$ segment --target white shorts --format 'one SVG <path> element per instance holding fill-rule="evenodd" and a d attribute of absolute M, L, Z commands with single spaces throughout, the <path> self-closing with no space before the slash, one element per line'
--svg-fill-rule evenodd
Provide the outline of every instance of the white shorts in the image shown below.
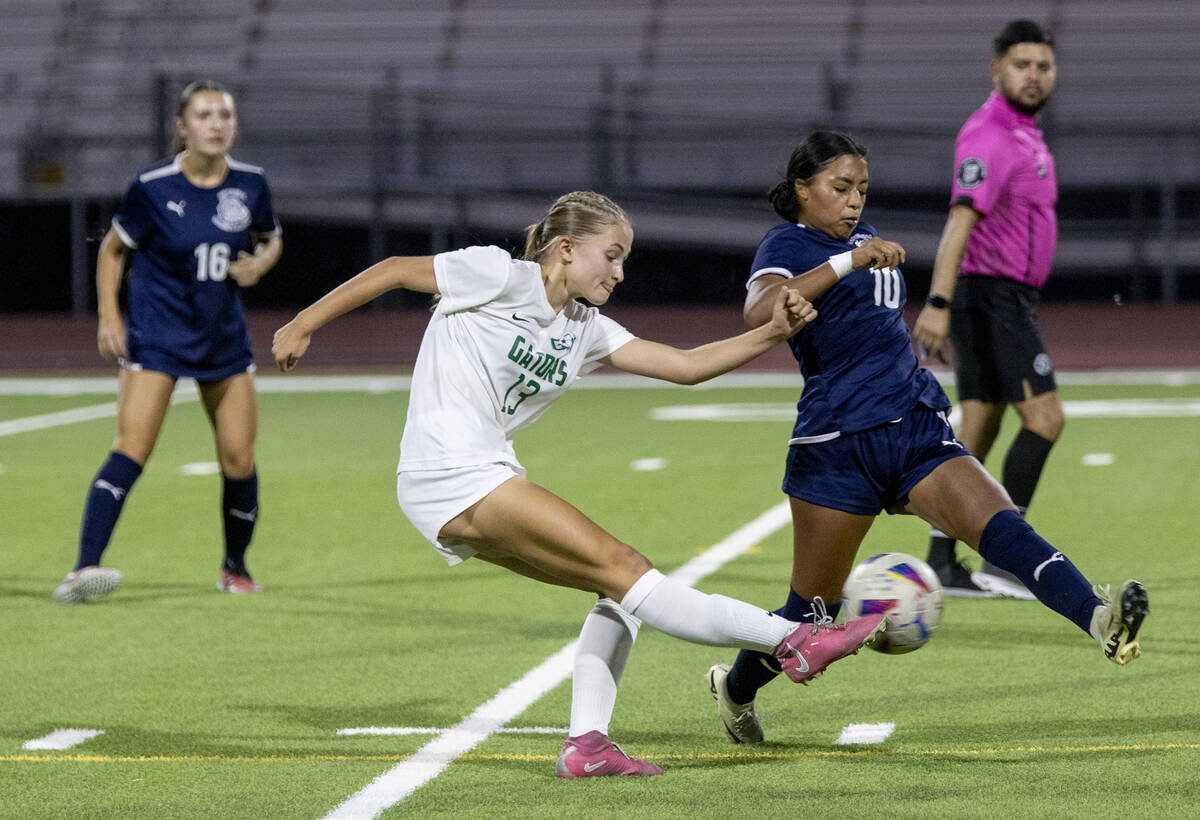
<path fill-rule="evenodd" d="M 492 463 L 451 469 L 406 471 L 397 474 L 397 498 L 404 514 L 451 567 L 476 554 L 476 550 L 460 540 L 438 537 L 441 528 L 448 522 L 483 498 L 502 483 L 513 477 L 525 477 L 525 470 L 505 463 Z"/>

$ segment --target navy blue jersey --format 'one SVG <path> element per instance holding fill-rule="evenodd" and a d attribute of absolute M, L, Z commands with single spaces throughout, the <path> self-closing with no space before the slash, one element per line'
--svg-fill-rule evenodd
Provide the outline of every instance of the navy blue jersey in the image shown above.
<path fill-rule="evenodd" d="M 793 436 L 799 438 L 856 432 L 894 421 L 920 404 L 938 411 L 951 405 L 935 377 L 920 366 L 911 346 L 903 314 L 906 297 L 906 285 L 898 268 L 862 269 L 850 272 L 813 302 L 819 313 L 818 319 L 788 340 L 805 380 Z M 830 257 L 853 249 L 878 234 L 871 225 L 860 221 L 846 242 L 817 230 L 792 223 L 779 224 L 768 231 L 760 243 L 751 270 L 751 279 L 771 273 L 789 277 L 800 275 L 826 262 Z"/>
<path fill-rule="evenodd" d="M 149 360 L 178 362 L 171 375 L 222 378 L 242 360 L 247 368 L 252 360 L 247 329 L 236 282 L 228 274 L 228 265 L 242 251 L 252 252 L 259 239 L 279 235 L 280 228 L 273 211 L 271 197 L 262 169 L 229 159 L 227 176 L 216 188 L 198 188 L 185 177 L 178 156 L 143 171 L 130 185 L 112 225 L 122 242 L 135 251 L 128 286 L 128 328 L 130 353 L 136 364 L 139 350 Z"/>

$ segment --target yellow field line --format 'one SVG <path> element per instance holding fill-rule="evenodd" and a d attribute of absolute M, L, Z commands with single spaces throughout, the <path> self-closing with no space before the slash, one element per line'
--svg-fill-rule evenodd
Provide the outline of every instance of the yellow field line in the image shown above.
<path fill-rule="evenodd" d="M 643 755 L 648 760 L 783 760 L 791 759 L 879 756 L 920 756 L 924 757 L 991 756 L 1010 754 L 1130 752 L 1185 750 L 1200 750 L 1200 743 L 1163 743 L 1046 747 L 1040 746 L 939 749 L 884 748 L 833 750 L 817 750 L 698 753 Z M 411 755 L 288 755 L 242 756 L 200 755 L 152 755 L 140 756 L 81 754 L 57 755 L 16 754 L 0 756 L 0 762 L 70 763 L 142 763 L 211 762 L 246 763 L 363 761 L 368 762 L 395 762 L 408 759 Z M 556 759 L 556 755 L 533 754 L 469 753 L 462 756 L 461 760 L 547 761 Z"/>

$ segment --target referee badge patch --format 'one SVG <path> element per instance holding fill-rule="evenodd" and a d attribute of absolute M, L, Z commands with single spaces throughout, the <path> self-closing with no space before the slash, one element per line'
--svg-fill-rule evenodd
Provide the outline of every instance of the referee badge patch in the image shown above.
<path fill-rule="evenodd" d="M 982 159 L 970 157 L 963 160 L 958 169 L 957 176 L 957 184 L 963 188 L 974 188 L 979 186 L 985 179 L 986 170 Z"/>

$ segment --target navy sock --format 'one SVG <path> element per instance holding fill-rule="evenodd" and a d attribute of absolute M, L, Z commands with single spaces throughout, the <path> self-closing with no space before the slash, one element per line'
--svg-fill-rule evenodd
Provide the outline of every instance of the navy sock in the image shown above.
<path fill-rule="evenodd" d="M 1022 428 L 1014 440 L 1007 453 L 1003 464 L 1002 482 L 1014 503 L 1023 511 L 1027 509 L 1031 501 L 1042 471 L 1054 442 L 1047 439 L 1028 429 Z"/>
<path fill-rule="evenodd" d="M 1066 557 L 1038 535 L 1028 523 L 1015 511 L 1005 510 L 994 515 L 985 527 L 980 541 L 979 552 L 984 559 L 996 566 L 1015 574 L 1042 603 L 1075 623 L 1088 633 L 1093 608 L 1101 603 L 1089 582 Z"/>
<path fill-rule="evenodd" d="M 225 542 L 225 554 L 223 567 L 226 571 L 240 575 L 249 575 L 245 562 L 245 554 L 251 540 L 258 515 L 258 480 L 256 471 L 242 480 L 223 476 L 222 506 Z"/>
<path fill-rule="evenodd" d="M 758 690 L 775 678 L 781 671 L 778 661 L 771 655 L 750 650 L 741 650 L 726 679 L 726 687 L 731 700 L 741 705 L 753 701 Z M 811 601 L 801 596 L 789 587 L 787 602 L 773 613 L 793 621 L 812 623 L 814 619 L 813 606 Z M 832 618 L 836 618 L 842 607 L 840 602 L 826 605 L 827 614 Z"/>
<path fill-rule="evenodd" d="M 127 495 L 142 471 L 142 467 L 126 455 L 112 451 L 94 478 L 85 503 L 79 541 L 79 551 L 75 570 L 99 564 L 101 557 L 109 542 Z"/>

